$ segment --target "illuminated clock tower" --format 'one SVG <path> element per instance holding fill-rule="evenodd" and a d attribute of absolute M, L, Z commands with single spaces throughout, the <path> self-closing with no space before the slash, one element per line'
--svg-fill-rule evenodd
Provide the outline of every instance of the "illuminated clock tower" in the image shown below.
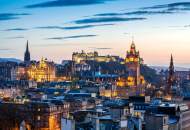
<path fill-rule="evenodd" d="M 134 80 L 130 82 L 133 82 L 134 85 L 132 86 L 138 86 L 140 83 L 140 65 L 142 61 L 139 54 L 139 51 L 136 51 L 136 48 L 134 42 L 133 40 L 129 51 L 127 51 L 125 62 L 126 66 L 126 68 L 128 75 L 128 80 Z"/>
<path fill-rule="evenodd" d="M 126 73 L 123 77 L 122 75 L 118 78 L 117 85 L 117 95 L 118 97 L 127 98 L 130 96 L 143 96 L 145 92 L 144 88 L 146 83 L 143 76 L 140 73 L 140 67 L 143 61 L 140 57 L 139 51 L 136 51 L 136 48 L 134 43 L 132 40 L 132 43 L 130 47 L 129 51 L 127 51 L 126 57 L 125 59 Z"/>

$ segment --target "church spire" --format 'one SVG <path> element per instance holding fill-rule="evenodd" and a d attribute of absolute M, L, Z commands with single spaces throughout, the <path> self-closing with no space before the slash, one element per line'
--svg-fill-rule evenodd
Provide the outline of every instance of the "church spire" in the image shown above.
<path fill-rule="evenodd" d="M 24 62 L 30 62 L 30 55 L 29 48 L 28 41 L 27 39 L 26 49 L 24 57 Z"/>
<path fill-rule="evenodd" d="M 168 75 L 167 88 L 167 94 L 171 94 L 171 91 L 172 87 L 175 83 L 175 75 L 174 66 L 173 57 L 171 53 L 170 64 L 169 68 L 168 72 L 169 70 Z"/>
<path fill-rule="evenodd" d="M 29 53 L 28 41 L 27 39 L 26 51 L 28 51 Z"/>
<path fill-rule="evenodd" d="M 174 68 L 173 57 L 171 53 L 170 65 L 169 68 L 169 75 L 172 75 L 170 76 L 174 75 Z"/>

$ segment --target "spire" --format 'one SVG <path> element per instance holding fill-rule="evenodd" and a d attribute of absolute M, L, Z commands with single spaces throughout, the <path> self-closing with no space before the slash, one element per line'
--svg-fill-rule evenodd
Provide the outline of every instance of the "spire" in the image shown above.
<path fill-rule="evenodd" d="M 30 62 L 30 55 L 29 48 L 28 41 L 27 39 L 26 50 L 24 56 L 24 62 Z"/>
<path fill-rule="evenodd" d="M 132 43 L 134 43 L 134 36 L 132 36 Z"/>
<path fill-rule="evenodd" d="M 169 68 L 169 75 L 173 75 L 174 73 L 174 68 L 173 57 L 171 53 L 170 65 Z"/>
<path fill-rule="evenodd" d="M 28 41 L 27 39 L 26 50 L 26 52 L 29 52 Z"/>
<path fill-rule="evenodd" d="M 173 66 L 173 57 L 171 53 L 171 55 L 170 66 L 172 64 Z"/>
<path fill-rule="evenodd" d="M 136 49 L 134 41 L 134 37 L 132 37 L 132 41 L 130 51 L 133 55 L 134 54 L 136 53 Z"/>
<path fill-rule="evenodd" d="M 170 64 L 169 68 L 168 72 L 169 70 L 168 76 L 167 87 L 166 91 L 167 89 L 167 94 L 171 94 L 171 91 L 172 87 L 175 83 L 175 77 L 174 66 L 173 57 L 171 53 Z"/>

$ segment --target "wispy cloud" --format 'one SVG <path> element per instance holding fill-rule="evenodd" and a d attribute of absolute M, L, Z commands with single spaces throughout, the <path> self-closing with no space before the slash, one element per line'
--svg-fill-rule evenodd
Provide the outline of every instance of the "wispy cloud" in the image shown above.
<path fill-rule="evenodd" d="M 123 13 L 103 13 L 99 14 L 95 14 L 94 16 L 120 16 L 125 14 Z"/>
<path fill-rule="evenodd" d="M 107 16 L 111 17 L 112 15 L 112 17 L 121 16 L 138 15 L 149 15 L 166 14 L 171 14 L 180 13 L 184 11 L 190 11 L 190 2 L 178 2 L 174 3 L 160 5 L 156 5 L 148 7 L 144 7 L 134 10 L 136 11 L 126 12 L 115 12 L 103 13 L 93 15 L 95 16 L 103 16 L 101 17 L 105 16 L 107 17 Z"/>
<path fill-rule="evenodd" d="M 22 39 L 26 37 L 23 36 L 17 36 L 13 37 L 7 37 L 4 39 Z"/>
<path fill-rule="evenodd" d="M 49 38 L 46 38 L 46 40 L 62 40 L 66 38 L 64 37 L 53 37 Z"/>
<path fill-rule="evenodd" d="M 185 25 L 184 27 L 190 27 L 190 23 L 189 25 Z"/>
<path fill-rule="evenodd" d="M 96 37 L 98 35 L 74 35 L 74 36 L 60 37 L 59 37 L 45 38 L 48 40 L 57 40 L 70 39 L 83 38 L 92 37 Z"/>
<path fill-rule="evenodd" d="M 9 54 L 13 54 L 15 50 L 14 50 L 11 48 L 1 48 L 0 51 L 2 53 Z M 2 59 L 1 57 L 0 59 Z M 5 57 L 5 59 L 6 59 L 6 58 Z M 3 60 L 4 62 L 4 59 Z"/>
<path fill-rule="evenodd" d="M 113 24 L 100 24 L 96 25 L 90 25 L 76 26 L 72 26 L 63 28 L 66 30 L 70 30 L 81 29 L 91 28 L 95 27 L 108 26 L 115 25 Z"/>
<path fill-rule="evenodd" d="M 9 28 L 11 29 L 2 30 L 5 31 L 25 31 L 29 29 L 24 28 Z"/>
<path fill-rule="evenodd" d="M 7 48 L 1 48 L 0 51 L 11 51 L 13 49 Z"/>
<path fill-rule="evenodd" d="M 75 26 L 61 27 L 63 26 L 48 26 L 36 27 L 36 29 L 52 29 L 67 30 L 74 30 L 83 29 L 96 27 L 105 26 L 110 26 L 115 24 L 98 24 L 96 25 L 89 25 Z"/>
<path fill-rule="evenodd" d="M 141 8 L 144 9 L 161 9 L 174 10 L 172 11 L 176 10 L 174 11 L 186 10 L 190 10 L 190 2 L 177 2 L 173 3 L 167 4 L 158 5 L 147 7 Z"/>
<path fill-rule="evenodd" d="M 27 13 L 0 13 L 0 21 L 9 20 L 19 19 L 20 17 L 21 16 L 31 15 Z"/>
<path fill-rule="evenodd" d="M 45 2 L 29 5 L 25 6 L 25 8 L 40 8 L 55 7 L 70 6 L 78 6 L 89 5 L 98 4 L 102 4 L 109 1 L 116 1 L 114 0 L 52 0 L 50 1 Z"/>
<path fill-rule="evenodd" d="M 64 45 L 61 41 L 61 43 L 51 43 L 41 44 L 37 44 L 33 46 L 40 46 L 44 47 L 45 45 L 45 47 L 52 46 L 80 46 L 82 44 L 78 43 L 64 43 Z"/>
<path fill-rule="evenodd" d="M 176 12 L 170 11 L 165 11 L 167 10 L 161 11 L 150 11 L 140 10 L 138 11 L 127 12 L 121 13 L 107 13 L 97 14 L 93 16 L 121 16 L 125 15 L 123 16 L 134 15 L 149 15 L 164 14 L 172 14 Z"/>
<path fill-rule="evenodd" d="M 57 29 L 64 30 L 64 27 L 60 26 L 42 26 L 40 27 L 35 27 L 35 29 Z"/>
<path fill-rule="evenodd" d="M 116 22 L 120 22 L 133 21 L 137 21 L 144 20 L 147 18 L 139 17 L 130 18 L 116 17 L 94 17 L 92 18 L 82 19 L 74 21 L 73 22 L 77 24 L 86 24 L 97 23 L 101 23 Z"/>
<path fill-rule="evenodd" d="M 162 10 L 164 11 L 140 11 L 128 12 L 124 14 L 127 15 L 148 15 L 161 14 L 172 14 L 176 12 L 170 11 Z"/>

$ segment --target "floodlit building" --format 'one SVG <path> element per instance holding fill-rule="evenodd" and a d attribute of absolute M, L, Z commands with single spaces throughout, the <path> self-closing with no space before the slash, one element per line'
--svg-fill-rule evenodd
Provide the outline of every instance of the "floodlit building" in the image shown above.
<path fill-rule="evenodd" d="M 42 58 L 41 61 L 32 63 L 30 64 L 27 70 L 27 75 L 28 73 L 29 80 L 33 80 L 39 82 L 47 82 L 54 81 L 55 77 L 55 64 L 52 62 L 47 61 L 47 60 Z"/>
<path fill-rule="evenodd" d="M 94 51 L 96 52 L 92 52 L 86 53 L 86 52 L 82 50 L 82 51 L 81 53 L 77 52 L 74 52 L 72 55 L 72 60 L 76 63 L 80 63 L 82 61 L 93 61 L 93 60 L 97 62 L 107 62 L 116 61 L 120 58 L 117 56 L 111 56 L 109 55 L 105 56 L 101 56 L 97 53 L 99 52 Z"/>
<path fill-rule="evenodd" d="M 118 96 L 121 97 L 125 97 L 137 95 L 144 95 L 144 89 L 145 81 L 144 77 L 140 74 L 140 66 L 143 62 L 142 58 L 140 58 L 140 56 L 139 51 L 136 51 L 136 48 L 134 42 L 132 42 L 130 49 L 127 53 L 125 60 L 126 70 L 126 74 L 122 76 L 119 77 L 117 82 L 117 86 Z"/>

